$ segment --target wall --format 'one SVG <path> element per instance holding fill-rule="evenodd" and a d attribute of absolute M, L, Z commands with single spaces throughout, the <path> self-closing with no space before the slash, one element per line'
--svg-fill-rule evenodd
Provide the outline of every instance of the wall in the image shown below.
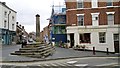
<path fill-rule="evenodd" d="M 102 51 L 106 51 L 106 47 L 107 49 L 108 47 L 110 52 L 114 52 L 114 40 L 113 35 L 114 33 L 118 33 L 119 29 L 117 28 L 120 28 L 118 25 L 116 25 L 112 27 L 107 28 L 109 27 L 107 26 L 100 26 L 97 28 L 91 27 L 91 26 L 84 28 L 86 27 L 72 26 L 74 27 L 69 26 L 71 27 L 67 27 L 67 29 L 68 37 L 67 35 L 68 39 L 67 37 L 68 41 L 70 37 L 69 34 L 74 33 L 75 45 L 73 46 L 80 45 L 85 45 L 89 48 L 88 49 L 92 50 L 94 46 L 96 49 L 97 50 Z M 89 44 L 90 43 L 80 44 L 78 40 L 79 40 L 79 34 L 81 33 L 91 33 L 91 43 Z M 100 43 L 99 42 L 99 32 L 106 32 L 106 43 L 102 43 L 104 44 Z"/>
<path fill-rule="evenodd" d="M 2 21 L 2 16 L 3 18 L 2 13 L 2 6 L 0 2 L 0 27 L 1 29 L 3 24 Z"/>
<path fill-rule="evenodd" d="M 56 42 L 60 42 L 61 41 L 66 43 L 67 41 L 67 35 L 65 34 L 54 34 L 53 33 L 52 38 L 54 38 L 56 39 L 52 41 Z"/>
<path fill-rule="evenodd" d="M 11 31 L 16 31 L 16 12 L 14 12 L 14 11 L 5 7 L 5 6 L 0 6 L 1 9 L 0 9 L 0 14 L 2 14 L 0 20 L 1 23 L 0 24 L 2 24 L 2 25 L 0 25 L 1 28 L 8 29 L 8 15 L 10 10 L 11 12 L 9 16 L 9 30 L 11 30 Z M 4 28 L 4 20 L 6 20 L 6 28 Z M 7 13 L 6 18 L 4 14 L 6 10 Z M 14 24 L 14 29 L 12 29 L 12 24 Z M 14 16 L 14 20 L 12 19 L 12 16 Z M 2 10 L 2 11 L 1 11 Z"/>

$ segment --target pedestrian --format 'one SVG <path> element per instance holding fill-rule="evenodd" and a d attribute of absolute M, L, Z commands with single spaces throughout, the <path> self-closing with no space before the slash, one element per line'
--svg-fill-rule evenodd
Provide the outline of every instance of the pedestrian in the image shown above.
<path fill-rule="evenodd" d="M 26 46 L 27 44 L 27 42 L 24 38 L 22 41 L 22 48 Z"/>

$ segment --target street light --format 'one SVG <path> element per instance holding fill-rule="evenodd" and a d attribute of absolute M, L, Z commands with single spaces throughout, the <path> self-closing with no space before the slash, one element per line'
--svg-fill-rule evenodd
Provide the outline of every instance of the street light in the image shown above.
<path fill-rule="evenodd" d="M 9 29 L 9 16 L 11 12 L 12 11 L 9 11 L 8 16 L 8 40 L 7 38 L 8 42 L 8 46 L 9 44 L 9 32 L 10 34 Z"/>

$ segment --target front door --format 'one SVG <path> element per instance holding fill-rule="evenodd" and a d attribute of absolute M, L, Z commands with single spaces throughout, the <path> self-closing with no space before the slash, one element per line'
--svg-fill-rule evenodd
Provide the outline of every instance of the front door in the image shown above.
<path fill-rule="evenodd" d="M 74 45 L 74 34 L 70 34 L 70 47 L 72 48 Z"/>
<path fill-rule="evenodd" d="M 114 34 L 114 47 L 115 53 L 120 53 L 119 50 L 119 34 Z"/>

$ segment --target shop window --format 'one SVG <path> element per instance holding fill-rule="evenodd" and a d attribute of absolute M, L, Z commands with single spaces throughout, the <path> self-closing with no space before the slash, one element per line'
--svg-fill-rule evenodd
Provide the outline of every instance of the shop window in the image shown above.
<path fill-rule="evenodd" d="M 90 37 L 90 33 L 83 33 L 85 34 L 80 34 L 80 43 L 91 43 Z"/>
<path fill-rule="evenodd" d="M 104 32 L 100 32 L 99 35 L 99 43 L 106 43 L 106 33 Z"/>

